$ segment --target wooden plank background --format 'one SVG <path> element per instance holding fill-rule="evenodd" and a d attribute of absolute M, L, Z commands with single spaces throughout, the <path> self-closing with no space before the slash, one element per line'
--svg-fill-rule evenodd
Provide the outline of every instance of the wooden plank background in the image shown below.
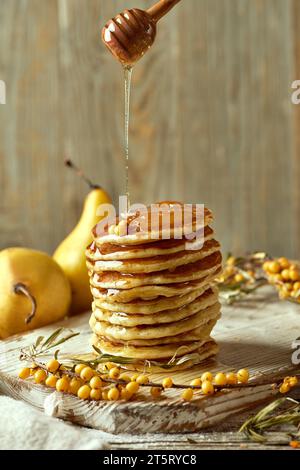
<path fill-rule="evenodd" d="M 300 106 L 291 104 L 291 82 L 300 78 L 300 0 L 184 0 L 159 26 L 158 38 L 151 52 L 139 63 L 134 72 L 133 83 L 130 144 L 130 178 L 132 201 L 147 202 L 162 199 L 180 199 L 190 202 L 204 202 L 215 211 L 217 232 L 225 251 L 266 250 L 273 254 L 300 257 Z M 0 105 L 0 248 L 19 244 L 52 251 L 73 226 L 79 216 L 86 187 L 62 166 L 65 155 L 71 156 L 94 180 L 107 188 L 115 199 L 124 192 L 123 123 L 123 93 L 122 70 L 101 44 L 99 32 L 105 21 L 126 7 L 148 7 L 153 2 L 142 0 L 0 0 L 0 78 L 7 83 L 7 105 Z"/>

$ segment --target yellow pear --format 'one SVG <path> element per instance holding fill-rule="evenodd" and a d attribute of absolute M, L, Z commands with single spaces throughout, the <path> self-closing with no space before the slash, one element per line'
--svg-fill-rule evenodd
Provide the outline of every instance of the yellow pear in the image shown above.
<path fill-rule="evenodd" d="M 0 338 L 3 339 L 14 334 L 34 329 L 58 321 L 67 315 L 71 300 L 71 291 L 69 282 L 59 265 L 46 253 L 29 249 L 16 247 L 6 249 L 0 252 Z"/>
<path fill-rule="evenodd" d="M 101 219 L 97 214 L 97 210 L 101 204 L 112 203 L 109 195 L 101 188 L 94 185 L 84 177 L 82 173 L 75 167 L 77 171 L 88 183 L 91 189 L 85 200 L 81 217 L 77 225 L 64 241 L 57 248 L 53 256 L 56 262 L 61 266 L 71 285 L 72 295 L 72 299 L 70 311 L 71 316 L 89 310 L 91 307 L 92 299 L 86 262 L 85 252 L 87 247 L 92 241 L 92 236 L 91 232 L 93 228 Z M 67 165 L 74 168 L 74 164 L 67 160 Z"/>

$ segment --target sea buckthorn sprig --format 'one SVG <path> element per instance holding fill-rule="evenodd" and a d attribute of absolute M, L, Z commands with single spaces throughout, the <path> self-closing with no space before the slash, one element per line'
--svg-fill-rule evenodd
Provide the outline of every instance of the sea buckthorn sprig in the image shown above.
<path fill-rule="evenodd" d="M 190 384 L 176 384 L 171 377 L 164 378 L 161 383 L 152 382 L 148 375 L 136 373 L 131 375 L 127 372 L 122 372 L 116 364 L 107 363 L 105 373 L 84 363 L 75 364 L 72 366 L 60 364 L 58 360 L 54 358 L 45 364 L 37 360 L 29 367 L 21 369 L 18 377 L 25 380 L 31 377 L 37 384 L 43 384 L 60 392 L 75 395 L 84 400 L 108 400 L 112 401 L 121 400 L 129 400 L 137 394 L 141 387 L 149 387 L 152 398 L 158 398 L 168 389 L 183 389 L 181 396 L 183 401 L 191 401 L 194 396 L 207 395 L 213 395 L 217 392 L 226 389 L 249 387 L 266 384 L 271 385 L 268 381 L 258 380 L 249 383 L 249 370 L 241 369 L 236 372 L 219 372 L 214 375 L 210 371 L 205 372 L 198 378 L 193 379 Z M 299 376 L 294 376 L 279 380 L 276 385 L 281 393 L 287 393 L 293 387 L 297 385 Z M 30 355 L 26 359 L 31 360 Z"/>
<path fill-rule="evenodd" d="M 264 253 L 255 253 L 244 257 L 240 257 L 228 256 L 222 274 L 217 280 L 219 287 L 221 296 L 229 303 L 239 300 L 249 294 L 261 287 L 268 284 L 274 285 L 278 291 L 280 299 L 285 299 L 293 302 L 300 303 L 300 265 L 284 257 L 276 258 L 272 258 Z"/>
<path fill-rule="evenodd" d="M 266 406 L 262 409 L 254 416 L 252 416 L 245 421 L 239 431 L 244 433 L 247 438 L 255 442 L 263 443 L 263 442 L 267 441 L 267 437 L 263 434 L 275 426 L 288 424 L 298 426 L 300 425 L 300 403 L 297 401 L 289 397 L 285 397 L 276 400 Z M 291 436 L 290 432 L 287 436 L 287 444 L 294 448 L 300 447 L 298 440 L 291 440 Z M 285 408 L 282 408 L 284 404 Z"/>
<path fill-rule="evenodd" d="M 267 280 L 263 274 L 261 268 L 263 262 L 268 259 L 266 253 L 255 253 L 244 257 L 235 257 L 231 255 L 228 256 L 222 273 L 217 279 L 221 297 L 229 304 L 241 299 L 247 295 L 255 291 L 262 286 L 267 284 Z"/>
<path fill-rule="evenodd" d="M 284 257 L 281 258 L 265 261 L 262 267 L 267 277 L 269 283 L 273 285 L 277 288 L 279 295 L 280 299 L 286 299 L 300 304 L 300 269 L 299 265 L 291 261 Z"/>
<path fill-rule="evenodd" d="M 283 382 L 279 385 L 279 389 L 280 393 L 285 394 L 289 392 L 292 388 L 297 386 L 299 381 L 297 376 L 292 376 L 290 377 L 288 376 L 284 378 Z"/>

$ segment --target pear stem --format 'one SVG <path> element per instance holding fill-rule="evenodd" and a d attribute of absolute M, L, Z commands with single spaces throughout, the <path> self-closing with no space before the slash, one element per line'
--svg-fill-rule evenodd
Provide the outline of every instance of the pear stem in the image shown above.
<path fill-rule="evenodd" d="M 66 164 L 64 165 L 75 171 L 80 178 L 87 183 L 91 190 L 92 189 L 98 189 L 102 188 L 100 186 L 93 183 L 92 182 L 89 178 L 87 178 L 83 171 L 70 159 L 65 159 L 64 163 Z"/>
<path fill-rule="evenodd" d="M 26 317 L 25 322 L 27 325 L 31 322 L 34 317 L 36 313 L 37 305 L 35 297 L 30 293 L 28 289 L 25 285 L 21 283 L 16 283 L 13 288 L 14 292 L 15 293 L 19 295 L 24 295 L 31 301 L 32 307 L 30 314 Z"/>

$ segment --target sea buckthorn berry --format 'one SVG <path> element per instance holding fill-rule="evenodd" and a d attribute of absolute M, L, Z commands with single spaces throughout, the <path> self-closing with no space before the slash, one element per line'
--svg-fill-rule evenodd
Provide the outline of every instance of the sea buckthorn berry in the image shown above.
<path fill-rule="evenodd" d="M 299 281 L 300 279 L 300 274 L 298 270 L 291 270 L 289 271 L 290 279 L 293 281 Z"/>
<path fill-rule="evenodd" d="M 75 367 L 75 373 L 79 375 L 80 375 L 81 372 L 86 366 L 87 368 L 86 364 L 77 364 Z"/>
<path fill-rule="evenodd" d="M 131 381 L 134 382 L 135 382 L 137 378 L 140 374 L 136 373 L 131 376 Z"/>
<path fill-rule="evenodd" d="M 145 375 L 139 375 L 136 380 L 137 383 L 140 384 L 145 384 L 149 383 L 149 377 Z"/>
<path fill-rule="evenodd" d="M 112 401 L 116 401 L 118 400 L 120 395 L 119 390 L 115 387 L 113 388 L 111 388 L 108 392 L 108 400 Z"/>
<path fill-rule="evenodd" d="M 161 396 L 162 390 L 162 388 L 158 387 L 151 387 L 151 388 L 150 392 L 153 398 L 157 398 Z"/>
<path fill-rule="evenodd" d="M 214 380 L 215 385 L 221 386 L 225 386 L 227 382 L 225 373 L 220 372 L 215 375 Z"/>
<path fill-rule="evenodd" d="M 193 390 L 191 388 L 187 388 L 189 389 L 186 389 L 182 392 L 181 397 L 184 401 L 191 401 L 193 397 Z M 211 384 L 210 381 L 209 383 Z"/>
<path fill-rule="evenodd" d="M 290 447 L 294 448 L 295 449 L 300 449 L 300 441 L 293 440 L 289 442 Z"/>
<path fill-rule="evenodd" d="M 24 380 L 28 378 L 31 374 L 30 373 L 30 368 L 23 368 L 19 371 L 18 376 L 19 378 Z"/>
<path fill-rule="evenodd" d="M 236 260 L 235 257 L 231 256 L 227 258 L 226 263 L 227 265 L 232 266 L 234 265 Z"/>
<path fill-rule="evenodd" d="M 105 367 L 108 371 L 109 370 L 113 368 L 117 366 L 115 364 L 111 362 L 107 362 L 106 364 L 105 362 Z"/>
<path fill-rule="evenodd" d="M 300 282 L 298 281 L 296 282 L 295 282 L 293 286 L 293 290 L 296 291 L 300 290 Z"/>
<path fill-rule="evenodd" d="M 238 382 L 238 380 L 236 374 L 232 372 L 230 372 L 226 374 L 226 380 L 227 384 L 232 385 L 239 383 Z"/>
<path fill-rule="evenodd" d="M 108 389 L 104 389 L 103 391 L 102 389 L 102 399 L 104 400 L 108 400 L 108 391 L 109 391 Z"/>
<path fill-rule="evenodd" d="M 59 379 L 58 379 L 56 383 L 56 390 L 59 392 L 67 392 L 69 388 L 69 381 L 67 377 L 63 377 Z"/>
<path fill-rule="evenodd" d="M 173 384 L 173 382 L 172 378 L 168 377 L 168 378 L 163 379 L 162 384 L 163 388 L 171 388 Z"/>
<path fill-rule="evenodd" d="M 226 266 L 224 270 L 224 274 L 227 276 L 232 276 L 235 272 L 235 268 L 232 266 Z"/>
<path fill-rule="evenodd" d="M 120 393 L 120 397 L 122 400 L 126 400 L 127 401 L 131 399 L 132 395 L 126 388 L 122 388 Z"/>
<path fill-rule="evenodd" d="M 102 394 L 100 389 L 95 389 L 93 388 L 90 392 L 90 398 L 93 400 L 97 400 L 97 401 L 101 399 Z"/>
<path fill-rule="evenodd" d="M 119 379 L 124 381 L 128 383 L 129 382 L 131 381 L 131 377 L 127 374 L 126 373 L 122 373 L 121 375 L 120 373 Z"/>
<path fill-rule="evenodd" d="M 55 373 L 59 368 L 60 367 L 60 363 L 55 359 L 51 359 L 47 364 L 46 366 L 48 371 L 51 373 Z"/>
<path fill-rule="evenodd" d="M 236 283 L 240 283 L 244 281 L 244 276 L 240 273 L 239 273 L 235 275 L 234 279 Z"/>
<path fill-rule="evenodd" d="M 290 388 L 290 384 L 287 382 L 283 382 L 285 383 L 282 383 L 279 389 L 280 393 L 284 394 L 289 392 L 291 387 Z"/>
<path fill-rule="evenodd" d="M 89 384 L 92 389 L 99 389 L 101 388 L 103 384 L 100 377 L 98 376 L 93 376 L 90 381 Z"/>
<path fill-rule="evenodd" d="M 284 286 L 284 288 L 288 291 L 292 291 L 293 289 L 293 284 L 289 282 L 286 282 Z"/>
<path fill-rule="evenodd" d="M 196 378 L 194 379 L 190 382 L 191 387 L 192 386 L 200 387 L 202 384 L 202 382 L 200 378 Z"/>
<path fill-rule="evenodd" d="M 289 377 L 288 379 L 288 383 L 291 387 L 295 387 L 298 383 L 298 380 L 296 376 L 292 376 L 294 377 Z"/>
<path fill-rule="evenodd" d="M 131 393 L 134 394 L 138 392 L 139 388 L 139 384 L 136 382 L 130 382 L 126 385 L 126 389 Z"/>
<path fill-rule="evenodd" d="M 74 377 L 73 377 L 70 382 L 68 390 L 68 392 L 76 396 L 79 389 L 83 384 L 83 382 L 81 379 Z"/>
<path fill-rule="evenodd" d="M 202 382 L 202 392 L 206 395 L 210 395 L 214 393 L 214 387 L 211 381 L 206 380 Z"/>
<path fill-rule="evenodd" d="M 113 379 L 118 379 L 118 378 L 120 374 L 120 369 L 117 367 L 113 367 L 113 368 L 109 370 L 109 377 Z"/>
<path fill-rule="evenodd" d="M 280 299 L 288 299 L 286 298 L 290 297 L 290 292 L 286 289 L 284 287 L 279 291 L 279 295 Z"/>
<path fill-rule="evenodd" d="M 30 367 L 30 375 L 31 375 L 33 376 L 38 369 L 38 366 L 34 363 L 32 363 Z"/>
<path fill-rule="evenodd" d="M 204 372 L 201 377 L 201 380 L 202 382 L 207 381 L 211 381 L 213 380 L 213 376 L 211 372 Z"/>
<path fill-rule="evenodd" d="M 287 258 L 283 257 L 282 257 L 278 259 L 278 261 L 282 269 L 286 269 L 289 268 L 290 264 L 290 263 Z"/>
<path fill-rule="evenodd" d="M 89 399 L 91 391 L 91 389 L 88 385 L 84 384 L 86 385 L 81 386 L 78 391 L 77 394 L 78 398 L 85 400 Z"/>
<path fill-rule="evenodd" d="M 290 270 L 288 269 L 284 269 L 281 273 L 282 278 L 285 282 L 286 281 L 290 280 Z"/>
<path fill-rule="evenodd" d="M 275 274 L 279 273 L 281 269 L 281 267 L 278 261 L 271 261 L 269 265 L 268 270 L 270 273 Z"/>
<path fill-rule="evenodd" d="M 56 385 L 58 378 L 54 375 L 49 375 L 46 380 L 45 382 L 46 386 L 53 388 L 57 387 L 56 386 Z"/>
<path fill-rule="evenodd" d="M 237 376 L 238 382 L 243 383 L 247 383 L 249 379 L 249 371 L 246 369 L 241 369 L 237 372 Z"/>
<path fill-rule="evenodd" d="M 281 282 L 283 281 L 282 276 L 279 272 L 278 274 L 273 275 L 272 278 L 273 276 L 273 281 L 276 282 Z"/>
<path fill-rule="evenodd" d="M 268 272 L 269 271 L 270 261 L 265 261 L 262 266 L 263 270 L 266 272 Z"/>
<path fill-rule="evenodd" d="M 82 380 L 88 381 L 94 376 L 95 372 L 91 367 L 87 366 L 81 370 L 80 376 Z"/>
<path fill-rule="evenodd" d="M 34 379 L 36 383 L 40 383 L 44 382 L 47 377 L 47 374 L 45 370 L 41 369 L 40 369 L 36 371 L 34 375 Z"/>

